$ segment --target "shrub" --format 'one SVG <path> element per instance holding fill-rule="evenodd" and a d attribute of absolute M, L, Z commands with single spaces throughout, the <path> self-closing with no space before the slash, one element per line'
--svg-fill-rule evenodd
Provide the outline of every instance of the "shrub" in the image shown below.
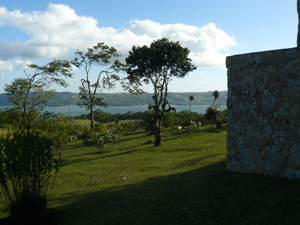
<path fill-rule="evenodd" d="M 175 123 L 175 117 L 173 112 L 169 112 L 165 113 L 165 115 L 162 120 L 163 126 L 167 128 L 174 125 Z"/>
<path fill-rule="evenodd" d="M 106 124 L 100 123 L 95 123 L 94 126 L 94 131 L 99 132 L 103 132 L 108 130 L 108 128 L 104 125 Z"/>
<path fill-rule="evenodd" d="M 84 140 L 84 144 L 88 146 L 93 146 L 97 148 L 100 153 L 103 148 L 104 148 L 106 143 L 117 141 L 118 136 L 119 135 L 114 133 L 110 130 L 105 131 L 107 132 L 91 132 L 89 136 L 85 139 Z"/>
<path fill-rule="evenodd" d="M 142 116 L 142 120 L 141 125 L 144 129 L 148 135 L 155 134 L 156 126 L 156 121 L 154 117 L 154 112 L 152 111 L 147 111 L 147 113 L 146 113 Z"/>
<path fill-rule="evenodd" d="M 20 218 L 35 218 L 42 215 L 45 212 L 47 204 L 47 198 L 50 182 L 50 178 L 58 172 L 58 163 L 54 156 L 52 139 L 42 135 L 42 133 L 37 131 L 17 130 L 12 133 L 10 132 L 0 138 L 0 152 L 2 156 L 0 159 L 0 187 L 2 191 L 1 200 L 7 210 L 9 210 L 12 217 Z"/>
<path fill-rule="evenodd" d="M 212 126 L 212 122 L 217 120 L 217 118 L 219 111 L 215 108 L 214 108 L 211 106 L 210 106 L 206 109 L 206 113 L 204 115 L 206 120 L 210 121 L 211 123 L 211 129 L 213 129 Z"/>

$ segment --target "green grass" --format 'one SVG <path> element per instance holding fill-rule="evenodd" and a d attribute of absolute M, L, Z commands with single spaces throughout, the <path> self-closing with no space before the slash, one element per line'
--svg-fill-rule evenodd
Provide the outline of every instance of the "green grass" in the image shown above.
<path fill-rule="evenodd" d="M 111 143 L 104 146 L 107 153 L 94 154 L 98 151 L 92 147 L 86 147 L 79 141 L 69 143 L 63 152 L 63 159 L 68 160 L 61 165 L 50 200 L 50 208 L 65 211 L 65 217 L 61 225 L 116 224 L 212 224 L 298 224 L 300 219 L 299 210 L 300 200 L 299 195 L 300 181 L 267 177 L 261 175 L 232 173 L 226 171 L 226 131 L 224 127 L 220 133 L 213 133 L 203 127 L 201 130 L 189 133 L 175 134 L 169 130 L 163 130 L 162 146 L 157 147 L 153 146 L 154 137 L 145 135 L 141 130 L 123 136 L 118 143 Z M 5 217 L 4 212 L 0 217 Z"/>
<path fill-rule="evenodd" d="M 91 120 L 77 119 L 72 119 L 71 122 L 75 125 L 79 125 L 87 127 L 90 127 L 91 122 L 89 121 Z M 95 121 L 95 124 L 99 122 Z"/>

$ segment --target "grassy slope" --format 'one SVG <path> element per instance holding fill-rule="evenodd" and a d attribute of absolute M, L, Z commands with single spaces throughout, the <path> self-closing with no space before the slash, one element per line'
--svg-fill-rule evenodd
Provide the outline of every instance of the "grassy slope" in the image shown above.
<path fill-rule="evenodd" d="M 89 121 L 91 120 L 77 119 L 72 119 L 72 123 L 75 125 L 79 125 L 87 127 L 90 127 L 91 122 Z M 95 124 L 99 122 L 95 121 Z"/>
<path fill-rule="evenodd" d="M 65 211 L 64 225 L 89 224 L 209 224 L 298 224 L 300 217 L 298 208 L 300 201 L 298 194 L 300 186 L 300 181 L 272 178 L 259 175 L 255 175 L 232 173 L 226 171 L 226 133 L 224 129 L 219 133 L 211 133 L 203 127 L 201 131 L 179 134 L 173 134 L 164 129 L 163 134 L 163 145 L 159 147 L 153 147 L 153 136 L 145 136 L 145 132 L 139 131 L 123 136 L 118 144 L 108 144 L 105 149 L 109 153 L 95 154 L 96 149 L 92 147 L 86 147 L 79 141 L 70 143 L 63 152 L 63 158 L 68 161 L 63 163 L 55 184 L 49 207 Z"/>

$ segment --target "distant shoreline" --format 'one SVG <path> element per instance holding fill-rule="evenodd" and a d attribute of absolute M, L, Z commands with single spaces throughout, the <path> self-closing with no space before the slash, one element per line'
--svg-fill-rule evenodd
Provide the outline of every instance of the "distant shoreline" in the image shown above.
<path fill-rule="evenodd" d="M 63 107 L 78 106 L 76 105 L 54 105 L 48 104 L 44 107 Z M 113 106 L 116 107 L 124 107 L 139 106 L 149 106 L 147 105 L 108 105 L 107 107 Z M 0 104 L 1 109 L 3 107 L 10 107 L 14 106 L 13 104 L 9 105 L 2 105 Z M 173 105 L 180 106 L 189 106 L 189 104 L 175 104 Z M 208 104 L 192 104 L 192 106 L 197 106 L 206 105 Z M 227 105 L 225 104 L 216 104 L 219 105 Z M 104 106 L 103 108 L 105 108 Z"/>

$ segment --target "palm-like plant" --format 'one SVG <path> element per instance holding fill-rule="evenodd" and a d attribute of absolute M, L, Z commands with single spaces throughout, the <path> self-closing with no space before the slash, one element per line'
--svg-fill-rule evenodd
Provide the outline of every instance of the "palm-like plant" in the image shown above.
<path fill-rule="evenodd" d="M 192 95 L 190 95 L 189 100 L 190 113 L 191 113 L 191 109 L 192 101 L 194 100 L 194 96 Z"/>

